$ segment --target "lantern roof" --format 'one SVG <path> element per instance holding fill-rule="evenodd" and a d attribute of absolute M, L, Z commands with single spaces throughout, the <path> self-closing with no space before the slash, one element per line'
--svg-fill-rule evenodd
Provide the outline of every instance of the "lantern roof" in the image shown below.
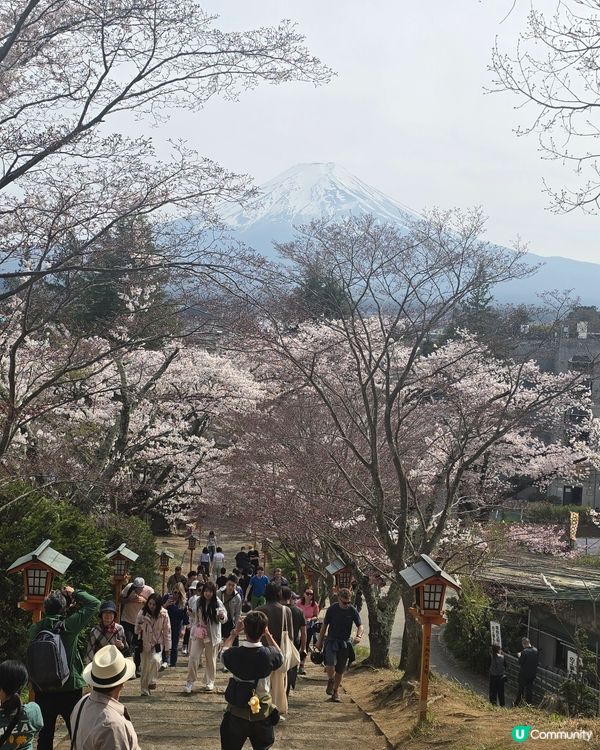
<path fill-rule="evenodd" d="M 176 556 L 174 554 L 166 550 L 161 550 L 156 554 L 159 556 L 166 556 L 171 559 L 172 559 Z"/>
<path fill-rule="evenodd" d="M 64 574 L 73 561 L 50 547 L 51 539 L 47 539 L 40 544 L 34 551 L 17 559 L 8 569 L 7 572 L 16 572 L 29 563 L 34 562 L 39 562 L 46 567 L 61 575 Z"/>
<path fill-rule="evenodd" d="M 452 587 L 458 590 L 461 588 L 457 580 L 452 576 L 444 571 L 427 555 L 421 553 L 420 559 L 411 566 L 400 572 L 400 575 L 409 587 L 413 588 L 426 581 L 432 578 L 442 578 Z"/>
<path fill-rule="evenodd" d="M 343 561 L 338 558 L 336 558 L 333 562 L 326 566 L 325 570 L 329 575 L 334 575 L 343 569 L 347 567 Z"/>
<path fill-rule="evenodd" d="M 110 560 L 119 555 L 131 561 L 131 562 L 135 562 L 140 556 L 128 548 L 124 542 L 116 549 L 106 555 L 106 558 Z"/>

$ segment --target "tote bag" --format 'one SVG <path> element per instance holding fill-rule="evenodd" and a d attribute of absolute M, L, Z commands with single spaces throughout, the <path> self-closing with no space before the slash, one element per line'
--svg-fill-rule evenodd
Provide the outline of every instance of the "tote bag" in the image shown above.
<path fill-rule="evenodd" d="M 282 635 L 280 648 L 283 655 L 283 661 L 282 670 L 287 671 L 299 665 L 300 663 L 300 655 L 287 629 L 287 618 L 286 616 L 285 607 L 282 616 Z"/>

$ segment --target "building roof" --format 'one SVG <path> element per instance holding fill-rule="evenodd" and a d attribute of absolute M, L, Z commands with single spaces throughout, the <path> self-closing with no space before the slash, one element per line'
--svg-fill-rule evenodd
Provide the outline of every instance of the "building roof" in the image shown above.
<path fill-rule="evenodd" d="M 162 556 L 164 555 L 171 559 L 175 558 L 174 557 L 174 554 L 166 550 L 163 549 L 159 551 L 158 550 L 157 555 Z"/>
<path fill-rule="evenodd" d="M 30 553 L 19 558 L 8 568 L 7 572 L 15 572 L 30 562 L 39 561 L 58 574 L 64 574 L 73 561 L 50 547 L 51 540 L 47 539 L 39 545 L 37 549 Z"/>
<path fill-rule="evenodd" d="M 128 548 L 127 548 L 125 542 L 116 549 L 106 555 L 107 559 L 111 559 L 117 555 L 121 555 L 132 562 L 135 562 L 140 556 Z"/>
<path fill-rule="evenodd" d="M 508 558 L 497 558 L 491 561 L 475 574 L 477 578 L 503 586 L 510 590 L 511 595 L 528 599 L 532 597 L 550 600 L 585 601 L 600 600 L 600 570 L 578 566 L 574 561 L 522 552 Z"/>

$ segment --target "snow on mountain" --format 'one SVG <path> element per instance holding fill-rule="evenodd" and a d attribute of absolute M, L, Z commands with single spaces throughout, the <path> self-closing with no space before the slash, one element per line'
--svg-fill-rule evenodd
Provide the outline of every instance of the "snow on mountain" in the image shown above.
<path fill-rule="evenodd" d="M 339 165 L 329 162 L 298 164 L 260 186 L 258 198 L 245 207 L 229 204 L 222 208 L 221 217 L 230 228 L 232 236 L 242 241 L 271 258 L 277 257 L 272 242 L 282 242 L 293 238 L 295 227 L 319 218 L 339 218 L 350 215 L 372 214 L 382 221 L 391 222 L 405 227 L 420 217 L 418 213 L 363 182 Z M 577 261 L 562 257 L 543 257 L 528 252 L 525 260 L 533 265 L 544 264 L 533 276 L 499 285 L 492 290 L 498 302 L 536 304 L 540 293 L 555 289 L 571 289 L 583 304 L 600 304 L 600 264 Z"/>
<path fill-rule="evenodd" d="M 314 219 L 325 217 L 339 217 L 351 214 L 357 215 L 371 213 L 386 221 L 405 223 L 417 217 L 415 213 L 378 190 L 368 185 L 337 164 L 331 162 L 298 164 L 260 186 L 258 198 L 245 208 L 230 205 L 224 208 L 221 215 L 226 224 L 236 230 L 247 231 L 264 223 L 290 227 L 310 222 Z"/>

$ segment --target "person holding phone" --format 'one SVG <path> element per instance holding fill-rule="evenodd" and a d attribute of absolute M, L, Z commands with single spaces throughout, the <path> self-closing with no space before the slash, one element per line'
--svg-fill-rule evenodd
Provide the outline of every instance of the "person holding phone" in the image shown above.
<path fill-rule="evenodd" d="M 167 611 L 162 607 L 162 597 L 156 593 L 152 593 L 149 597 L 137 618 L 135 631 L 142 644 L 141 655 L 141 696 L 151 696 L 150 691 L 156 687 L 156 681 L 162 660 L 161 653 L 165 651 L 165 659 L 169 659 L 172 640 L 171 627 Z"/>
<path fill-rule="evenodd" d="M 272 700 L 270 693 L 270 676 L 283 665 L 283 654 L 269 629 L 267 615 L 260 611 L 252 611 L 240 619 L 228 638 L 223 644 L 223 662 L 232 675 L 225 691 L 227 706 L 220 728 L 221 750 L 241 750 L 246 740 L 250 740 L 253 748 L 264 749 L 271 748 L 275 741 L 274 727 L 279 722 L 279 713 Z M 246 639 L 240 646 L 234 647 L 233 643 L 244 630 Z"/>

